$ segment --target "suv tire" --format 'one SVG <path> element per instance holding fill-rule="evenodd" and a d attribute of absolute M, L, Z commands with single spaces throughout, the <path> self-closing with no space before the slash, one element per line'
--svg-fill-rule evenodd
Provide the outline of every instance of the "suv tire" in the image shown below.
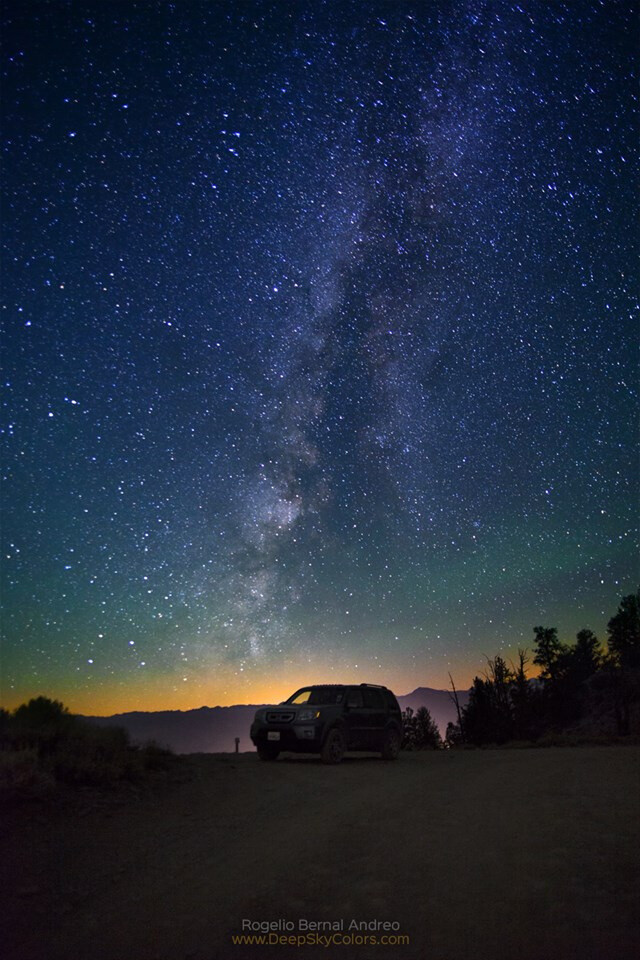
<path fill-rule="evenodd" d="M 396 760 L 400 750 L 400 737 L 398 731 L 394 728 L 390 728 L 385 731 L 382 746 L 381 755 L 383 760 L 388 761 Z"/>
<path fill-rule="evenodd" d="M 345 740 L 342 732 L 339 728 L 334 728 L 329 731 L 321 751 L 321 759 L 324 764 L 336 764 L 341 762 L 345 751 Z"/>
<path fill-rule="evenodd" d="M 280 749 L 277 747 L 266 745 L 264 746 L 258 746 L 257 749 L 259 759 L 265 761 L 275 761 L 280 753 Z"/>

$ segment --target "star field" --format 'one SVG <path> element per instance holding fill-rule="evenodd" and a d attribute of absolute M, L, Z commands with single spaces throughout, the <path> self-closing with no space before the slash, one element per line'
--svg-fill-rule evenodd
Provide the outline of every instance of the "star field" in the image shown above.
<path fill-rule="evenodd" d="M 3 36 L 3 638 L 2 699 L 9 706 L 42 692 L 86 712 L 261 701 L 308 681 L 383 681 L 402 694 L 417 685 L 445 686 L 449 669 L 463 686 L 483 666 L 483 656 L 531 645 L 533 624 L 545 622 L 570 639 L 584 626 L 603 635 L 620 597 L 637 588 L 637 319 L 635 185 L 638 174 L 634 11 L 631 3 L 588 0 L 573 2 L 189 2 L 176 3 L 6 3 Z"/>

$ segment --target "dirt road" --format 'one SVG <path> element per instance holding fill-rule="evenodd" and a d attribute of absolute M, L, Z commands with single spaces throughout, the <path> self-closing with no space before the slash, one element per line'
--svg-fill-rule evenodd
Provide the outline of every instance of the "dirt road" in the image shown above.
<path fill-rule="evenodd" d="M 13 960 L 256 960 L 315 958 L 435 960 L 585 960 L 608 957 L 623 960 L 640 955 L 640 823 L 636 814 L 640 787 L 640 747 L 596 747 L 592 748 L 403 754 L 395 765 L 370 758 L 352 758 L 333 768 L 300 757 L 262 764 L 255 755 L 190 757 L 196 777 L 187 782 L 167 785 L 135 800 L 74 813 L 44 808 L 10 812 L 3 820 L 2 840 L 5 958 Z M 332 946 L 233 944 L 231 936 L 242 933 L 242 921 L 290 921 L 295 929 L 278 935 L 300 935 L 300 921 L 344 923 Z M 348 937 L 351 922 L 387 921 L 399 926 L 391 935 L 409 939 L 392 945 L 338 942 Z M 369 930 L 357 936 L 390 936 Z"/>

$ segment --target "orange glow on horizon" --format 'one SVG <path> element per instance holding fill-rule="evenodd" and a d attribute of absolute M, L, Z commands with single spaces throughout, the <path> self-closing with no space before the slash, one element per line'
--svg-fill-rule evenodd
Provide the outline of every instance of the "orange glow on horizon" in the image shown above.
<path fill-rule="evenodd" d="M 453 676 L 457 690 L 468 690 L 475 676 L 481 676 L 487 664 L 478 660 L 473 666 L 466 662 L 448 663 L 436 669 L 430 664 L 413 664 L 386 670 L 375 664 L 362 662 L 357 665 L 335 665 L 328 670 L 326 664 L 288 661 L 285 665 L 250 669 L 244 674 L 229 670 L 225 676 L 218 670 L 213 678 L 197 673 L 183 680 L 182 676 L 151 674 L 127 678 L 121 681 L 101 684 L 97 678 L 80 689 L 72 685 L 66 677 L 10 691 L 2 690 L 2 705 L 10 711 L 33 697 L 44 696 L 61 701 L 73 713 L 102 716 L 138 711 L 148 712 L 177 710 L 184 711 L 207 707 L 281 702 L 298 688 L 310 683 L 378 683 L 390 687 L 396 695 L 405 695 L 420 687 L 444 690 L 450 689 L 449 672 Z M 529 677 L 536 675 L 537 669 L 528 669 Z"/>

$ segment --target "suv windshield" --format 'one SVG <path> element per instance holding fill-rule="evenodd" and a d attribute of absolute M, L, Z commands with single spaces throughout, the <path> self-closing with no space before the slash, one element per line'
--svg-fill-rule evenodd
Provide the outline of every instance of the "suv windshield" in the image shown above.
<path fill-rule="evenodd" d="M 308 688 L 304 688 L 296 692 L 285 702 L 289 704 L 300 704 L 307 703 L 311 705 L 319 705 L 338 704 L 342 702 L 344 698 L 344 687 L 338 686 L 316 686 Z"/>

